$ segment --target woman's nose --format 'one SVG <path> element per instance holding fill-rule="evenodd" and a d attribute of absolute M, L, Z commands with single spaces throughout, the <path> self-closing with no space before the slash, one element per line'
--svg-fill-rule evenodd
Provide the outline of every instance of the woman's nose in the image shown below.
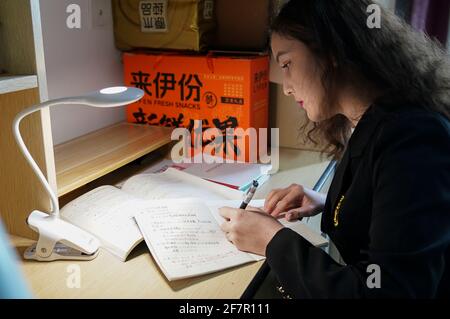
<path fill-rule="evenodd" d="M 290 88 L 289 84 L 288 86 L 286 82 L 283 82 L 283 90 L 285 95 L 288 96 L 292 95 L 293 94 L 293 90 L 291 86 Z"/>

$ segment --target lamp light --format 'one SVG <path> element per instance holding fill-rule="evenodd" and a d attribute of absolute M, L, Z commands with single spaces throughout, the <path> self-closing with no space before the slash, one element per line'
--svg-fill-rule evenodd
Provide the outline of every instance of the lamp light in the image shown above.
<path fill-rule="evenodd" d="M 17 114 L 13 122 L 13 134 L 20 150 L 31 167 L 49 196 L 51 200 L 51 210 L 48 214 L 34 209 L 28 217 L 27 222 L 31 229 L 39 233 L 39 237 L 37 242 L 25 250 L 24 257 L 27 259 L 34 259 L 40 261 L 49 261 L 62 259 L 79 260 L 89 260 L 94 258 L 98 255 L 98 251 L 100 244 L 97 238 L 76 226 L 69 223 L 60 218 L 59 213 L 59 206 L 57 196 L 50 186 L 44 175 L 34 160 L 27 148 L 21 136 L 19 126 L 22 119 L 31 114 L 44 108 L 59 105 L 76 104 L 97 107 L 117 107 L 132 103 L 137 101 L 143 97 L 144 92 L 138 88 L 124 87 L 112 87 L 80 96 L 63 98 L 53 100 L 29 107 Z"/>

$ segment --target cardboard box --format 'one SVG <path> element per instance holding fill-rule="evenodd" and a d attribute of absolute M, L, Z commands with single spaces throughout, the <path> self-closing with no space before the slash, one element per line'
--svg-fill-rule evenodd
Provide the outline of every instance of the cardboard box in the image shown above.
<path fill-rule="evenodd" d="M 143 99 L 127 107 L 127 120 L 132 123 L 188 128 L 192 131 L 196 131 L 195 120 L 203 120 L 202 129 L 215 128 L 220 130 L 224 139 L 226 135 L 226 129 L 268 128 L 268 85 L 269 59 L 267 55 L 237 56 L 221 56 L 187 55 L 169 54 L 165 55 L 124 53 L 123 57 L 125 77 L 125 84 L 143 89 L 146 93 Z M 235 158 L 243 151 L 224 144 L 223 149 L 214 155 Z M 245 161 L 249 160 L 249 150 L 246 142 Z M 207 140 L 203 139 L 203 146 L 210 144 Z"/>
<path fill-rule="evenodd" d="M 114 30 L 116 47 L 121 50 L 126 51 L 144 48 L 185 50 L 202 51 L 208 49 L 214 33 L 215 23 L 214 0 L 112 0 L 114 24 Z"/>
<path fill-rule="evenodd" d="M 216 16 L 216 22 L 217 26 L 213 43 L 213 48 L 217 50 L 263 51 L 268 49 L 269 41 L 269 29 L 272 18 L 282 5 L 282 0 L 215 0 Z"/>

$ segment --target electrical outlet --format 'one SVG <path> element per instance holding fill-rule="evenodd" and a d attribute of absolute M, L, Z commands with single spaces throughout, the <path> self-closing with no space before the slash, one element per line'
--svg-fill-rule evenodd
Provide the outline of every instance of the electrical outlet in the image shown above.
<path fill-rule="evenodd" d="M 90 0 L 91 4 L 90 6 L 91 10 L 91 22 L 92 28 L 103 28 L 109 26 L 112 20 L 111 5 L 111 0 Z"/>

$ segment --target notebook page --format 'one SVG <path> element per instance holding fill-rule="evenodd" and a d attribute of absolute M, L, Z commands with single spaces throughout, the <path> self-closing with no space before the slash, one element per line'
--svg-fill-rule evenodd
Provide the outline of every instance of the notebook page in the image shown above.
<path fill-rule="evenodd" d="M 101 241 L 104 248 L 116 255 L 124 261 L 129 253 L 143 238 L 135 222 L 133 216 L 141 205 L 141 201 L 114 187 L 110 186 L 102 186 L 91 191 L 81 196 L 69 203 L 61 209 L 61 217 L 71 223 L 93 234 Z"/>
<path fill-rule="evenodd" d="M 169 168 L 164 172 L 156 174 L 140 174 L 132 177 L 122 186 L 122 190 L 137 197 L 150 200 L 154 199 L 175 198 L 183 198 L 192 197 L 215 200 L 226 199 L 242 199 L 243 193 L 237 190 L 221 185 L 203 179 L 180 171 L 173 168 Z"/>
<path fill-rule="evenodd" d="M 196 199 L 183 199 L 168 201 L 151 201 L 145 208 L 135 215 L 137 223 L 152 254 L 163 272 L 170 281 L 209 273 L 249 262 L 254 261 L 247 253 L 241 252 L 232 244 L 228 241 L 206 205 Z"/>

